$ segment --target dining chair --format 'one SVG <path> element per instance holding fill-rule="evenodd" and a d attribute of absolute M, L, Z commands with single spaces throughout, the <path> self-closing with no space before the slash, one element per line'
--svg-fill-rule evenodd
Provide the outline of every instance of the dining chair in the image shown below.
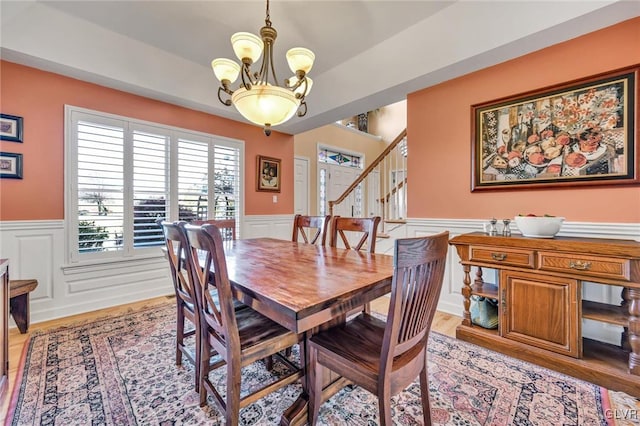
<path fill-rule="evenodd" d="M 294 242 L 298 242 L 301 237 L 303 243 L 315 244 L 319 242 L 320 245 L 324 246 L 326 242 L 326 234 L 331 216 L 312 216 L 296 214 L 294 218 L 292 240 Z"/>
<path fill-rule="evenodd" d="M 304 371 L 279 353 L 299 342 L 302 336 L 288 330 L 249 307 L 241 310 L 234 310 L 231 285 L 229 280 L 221 232 L 215 225 L 206 224 L 201 226 L 184 225 L 190 246 L 187 260 L 192 264 L 190 277 L 197 294 L 198 309 L 201 315 L 201 337 L 202 349 L 199 381 L 200 389 L 200 407 L 206 404 L 207 395 L 211 394 L 216 404 L 224 414 L 227 425 L 238 425 L 239 410 L 272 392 L 294 382 L 302 377 Z M 241 368 L 269 356 L 275 356 L 288 367 L 289 372 L 276 380 L 244 396 L 240 396 L 241 376 Z M 226 394 L 224 398 L 209 378 L 209 372 L 224 366 L 226 370 Z M 212 278 L 218 291 L 219 306 L 214 303 L 207 288 Z M 214 350 L 222 357 L 219 363 L 206 362 Z M 212 269 L 215 273 L 209 274 Z"/>
<path fill-rule="evenodd" d="M 171 276 L 175 291 L 177 312 L 176 323 L 176 365 L 182 365 L 182 357 L 185 356 L 193 363 L 195 371 L 195 390 L 199 392 L 199 385 L 198 380 L 200 364 L 200 344 L 199 315 L 197 311 L 195 290 L 192 285 L 184 260 L 188 245 L 186 234 L 178 222 L 173 223 L 159 218 L 156 222 L 162 229 L 165 242 L 165 255 L 169 262 Z M 195 336 L 195 345 L 192 349 L 185 346 L 184 339 L 190 336 Z M 193 324 L 193 328 L 187 331 L 186 319 Z"/>
<path fill-rule="evenodd" d="M 210 219 L 206 220 L 194 220 L 189 223 L 196 225 L 212 224 L 219 228 L 223 239 L 223 241 L 236 240 L 236 223 L 235 219 Z"/>
<path fill-rule="evenodd" d="M 448 247 L 448 231 L 436 235 L 396 240 L 394 251 L 394 270 L 389 308 L 386 322 L 364 312 L 345 323 L 321 332 L 310 337 L 307 346 L 310 350 L 309 385 L 309 413 L 311 426 L 316 423 L 322 399 L 322 367 L 325 367 L 378 396 L 380 425 L 391 425 L 391 397 L 404 389 L 419 375 L 424 424 L 431 425 L 426 347 L 430 329 L 437 305 L 442 285 Z"/>
<path fill-rule="evenodd" d="M 342 244 L 346 249 L 361 250 L 371 253 L 375 253 L 378 226 L 381 220 L 380 216 L 358 218 L 334 216 L 331 221 L 330 240 L 330 247 L 337 247 Z M 370 304 L 366 303 L 363 308 L 365 312 L 370 313 Z M 357 309 L 351 311 L 349 315 L 359 312 Z M 354 239 L 358 242 L 353 243 Z"/>
<path fill-rule="evenodd" d="M 235 219 L 209 219 L 205 220 L 192 220 L 189 224 L 201 226 L 207 224 L 215 225 L 220 230 L 223 241 L 227 243 L 236 239 L 236 223 Z M 266 356 L 263 360 L 269 372 L 273 367 L 273 360 L 271 356 Z M 245 306 L 240 302 L 234 299 L 234 308 L 238 309 Z M 210 285 L 210 292 L 215 292 L 214 288 Z M 289 356 L 291 352 L 289 348 L 286 352 Z M 217 295 L 214 294 L 214 299 L 217 303 Z"/>
<path fill-rule="evenodd" d="M 381 216 L 355 218 L 351 217 L 334 216 L 331 221 L 330 240 L 330 247 L 337 247 L 341 243 L 346 249 L 365 250 L 370 253 L 374 253 L 377 236 L 377 229 L 381 220 Z M 357 239 L 355 244 L 352 242 Z M 355 240 L 352 236 L 356 236 Z"/>

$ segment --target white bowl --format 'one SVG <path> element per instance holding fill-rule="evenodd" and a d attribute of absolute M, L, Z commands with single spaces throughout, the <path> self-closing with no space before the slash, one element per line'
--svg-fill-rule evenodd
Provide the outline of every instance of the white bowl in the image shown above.
<path fill-rule="evenodd" d="M 514 218 L 516 225 L 524 237 L 546 238 L 553 238 L 559 231 L 564 220 L 564 217 L 546 216 L 517 216 Z"/>

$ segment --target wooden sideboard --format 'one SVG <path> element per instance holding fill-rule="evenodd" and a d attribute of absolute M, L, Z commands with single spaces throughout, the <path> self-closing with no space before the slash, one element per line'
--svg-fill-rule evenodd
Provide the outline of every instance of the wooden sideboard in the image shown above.
<path fill-rule="evenodd" d="M 0 344 L 0 402 L 8 386 L 8 328 L 9 302 L 9 273 L 8 269 L 9 263 L 7 259 L 0 259 L 0 337 L 1 335 Z"/>
<path fill-rule="evenodd" d="M 450 243 L 456 248 L 464 273 L 462 293 L 464 300 L 463 321 L 456 331 L 456 337 L 611 389 L 620 390 L 640 398 L 640 242 L 629 240 L 557 237 L 551 239 L 529 238 L 516 235 L 509 237 L 487 235 L 483 233 L 468 233 L 451 238 Z M 470 308 L 472 294 L 498 300 L 499 329 L 486 329 L 471 323 Z M 582 337 L 582 319 L 598 321 L 623 327 L 620 345 L 614 345 Z M 582 281 L 603 285 L 623 286 L 621 305 L 614 305 L 582 299 Z M 496 270 L 497 283 L 490 283 L 483 280 L 483 268 Z M 475 277 L 471 277 L 471 267 L 476 267 Z"/>

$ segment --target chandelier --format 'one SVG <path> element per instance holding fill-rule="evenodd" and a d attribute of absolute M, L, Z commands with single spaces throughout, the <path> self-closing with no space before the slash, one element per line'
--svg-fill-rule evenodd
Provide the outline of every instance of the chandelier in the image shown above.
<path fill-rule="evenodd" d="M 266 136 L 271 135 L 271 127 L 288 121 L 296 112 L 300 118 L 308 112 L 305 98 L 310 92 L 313 82 L 306 76 L 312 67 L 315 56 L 309 49 L 298 47 L 290 49 L 286 55 L 289 67 L 294 74 L 281 85 L 278 82 L 273 63 L 273 46 L 278 32 L 271 25 L 269 10 L 269 0 L 266 0 L 265 26 L 261 28 L 259 37 L 251 33 L 239 32 L 231 35 L 231 43 L 234 51 L 242 66 L 232 60 L 224 58 L 214 59 L 211 64 L 216 77 L 221 83 L 218 92 L 218 99 L 226 106 L 234 105 L 241 115 L 251 122 L 263 126 Z M 253 73 L 250 67 L 262 57 L 262 61 L 259 71 Z M 234 91 L 230 87 L 237 79 L 241 75 L 241 83 Z"/>

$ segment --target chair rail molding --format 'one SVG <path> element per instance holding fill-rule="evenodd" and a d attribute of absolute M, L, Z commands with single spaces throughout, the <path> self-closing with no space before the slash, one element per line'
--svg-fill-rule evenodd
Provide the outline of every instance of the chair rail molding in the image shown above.
<path fill-rule="evenodd" d="M 572 222 L 564 221 L 558 236 L 573 237 L 608 238 L 630 239 L 640 241 L 640 223 L 615 223 L 593 222 Z M 457 233 L 461 233 L 483 231 L 483 225 L 489 222 L 489 219 L 437 219 L 409 218 L 407 221 L 407 236 L 412 236 L 412 229 L 422 230 L 431 228 L 439 230 L 445 228 Z M 510 225 L 511 232 L 515 234 L 519 233 L 517 226 L 512 222 Z"/>
<path fill-rule="evenodd" d="M 27 230 L 38 229 L 60 229 L 64 227 L 64 220 L 32 220 L 30 221 L 0 221 L 0 232 L 9 231 Z"/>

